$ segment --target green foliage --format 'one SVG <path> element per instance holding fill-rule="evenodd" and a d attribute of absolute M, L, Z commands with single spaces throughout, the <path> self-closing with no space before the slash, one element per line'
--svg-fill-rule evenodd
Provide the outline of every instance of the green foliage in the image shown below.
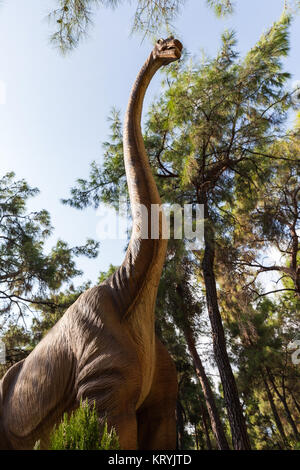
<path fill-rule="evenodd" d="M 76 47 L 80 41 L 86 34 L 92 20 L 93 11 L 95 7 L 101 7 L 116 8 L 125 2 L 125 0 L 56 0 L 57 4 L 57 8 L 50 13 L 49 19 L 56 24 L 57 29 L 53 34 L 51 38 L 52 42 L 64 53 Z M 167 29 L 171 21 L 175 18 L 181 7 L 185 2 L 185 0 L 136 0 L 136 9 L 133 21 L 132 30 L 144 31 L 146 33 L 151 33 L 156 32 L 162 28 Z"/>
<path fill-rule="evenodd" d="M 62 422 L 53 431 L 50 437 L 50 450 L 115 450 L 120 449 L 117 435 L 114 429 L 108 431 L 107 421 L 103 427 L 102 433 L 100 432 L 99 419 L 96 411 L 95 404 L 92 409 L 87 402 L 81 402 L 79 408 L 69 416 L 65 412 Z"/>

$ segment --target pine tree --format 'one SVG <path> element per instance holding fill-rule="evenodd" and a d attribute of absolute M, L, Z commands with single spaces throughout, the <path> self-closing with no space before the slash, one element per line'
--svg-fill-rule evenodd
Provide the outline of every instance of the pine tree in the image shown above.
<path fill-rule="evenodd" d="M 92 22 L 92 18 L 96 7 L 109 8 L 116 8 L 130 0 L 56 0 L 57 6 L 49 15 L 51 22 L 56 25 L 56 30 L 51 37 L 52 42 L 64 53 L 76 47 L 80 41 L 87 33 L 89 27 Z M 133 32 L 138 31 L 144 34 L 151 34 L 163 31 L 168 31 L 172 26 L 172 22 L 180 12 L 187 0 L 135 0 L 136 8 L 133 20 L 132 29 Z M 223 16 L 233 11 L 233 2 L 230 0 L 206 0 L 207 5 L 212 8 L 218 16 Z"/>
<path fill-rule="evenodd" d="M 26 203 L 29 198 L 38 194 L 38 188 L 32 188 L 23 180 L 16 180 L 14 173 L 9 173 L 0 179 L 0 228 L 1 232 L 0 241 L 0 312 L 3 322 L 8 316 L 11 320 L 14 312 L 17 319 L 23 316 L 29 304 L 50 306 L 51 302 L 45 301 L 46 293 L 58 291 L 65 282 L 69 282 L 72 278 L 81 274 L 75 264 L 75 257 L 82 255 L 92 258 L 96 256 L 99 244 L 89 239 L 85 245 L 71 248 L 63 241 L 59 239 L 49 253 L 45 253 L 45 243 L 52 231 L 49 213 L 45 210 L 31 213 L 27 211 Z"/>

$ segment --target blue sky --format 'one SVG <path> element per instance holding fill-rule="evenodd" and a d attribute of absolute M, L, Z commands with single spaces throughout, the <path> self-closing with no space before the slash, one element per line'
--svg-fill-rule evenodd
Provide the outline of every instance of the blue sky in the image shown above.
<path fill-rule="evenodd" d="M 49 42 L 49 37 L 52 27 L 45 19 L 47 14 L 55 5 L 55 0 L 4 0 L 0 5 L 0 83 L 6 87 L 6 103 L 0 105 L 0 151 L 1 173 L 14 170 L 18 178 L 25 178 L 31 186 L 37 186 L 42 193 L 30 203 L 30 210 L 48 209 L 55 229 L 51 241 L 62 238 L 72 245 L 84 243 L 87 237 L 97 238 L 96 230 L 99 218 L 94 210 L 79 211 L 62 205 L 59 198 L 67 197 L 76 177 L 88 177 L 90 161 L 95 160 L 101 162 L 102 155 L 101 143 L 107 139 L 109 132 L 107 118 L 113 105 L 124 114 L 130 89 L 138 71 L 152 48 L 151 41 L 138 35 L 130 35 L 130 26 L 134 12 L 134 0 L 131 6 L 125 5 L 113 11 L 104 9 L 98 10 L 94 18 L 94 26 L 90 29 L 88 37 L 74 52 L 63 58 Z M 197 55 L 203 50 L 206 54 L 214 55 L 220 43 L 220 35 L 225 28 L 234 29 L 237 34 L 239 51 L 243 54 L 255 43 L 261 34 L 281 15 L 284 0 L 237 0 L 236 13 L 226 20 L 217 19 L 205 5 L 204 0 L 188 0 L 180 18 L 174 24 L 179 37 L 190 54 Z M 110 263 L 119 264 L 123 256 L 122 242 L 116 241 L 103 241 L 97 260 L 80 259 L 77 264 L 84 272 L 84 279 L 95 280 L 100 270 L 105 270 Z M 299 46 L 300 42 L 300 19 L 298 16 L 292 25 L 290 57 L 285 61 L 286 68 L 293 76 L 294 81 L 300 80 Z M 144 115 L 151 98 L 159 94 L 159 75 L 151 84 L 144 107 Z"/>

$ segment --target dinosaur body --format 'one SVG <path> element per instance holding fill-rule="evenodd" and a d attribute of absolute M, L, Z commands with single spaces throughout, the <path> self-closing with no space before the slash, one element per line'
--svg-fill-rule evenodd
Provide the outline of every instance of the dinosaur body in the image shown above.
<path fill-rule="evenodd" d="M 140 125 L 143 100 L 148 85 L 155 72 L 161 67 L 179 58 L 182 46 L 178 41 L 171 38 L 165 41 L 159 40 L 140 72 L 131 93 L 125 120 L 124 135 L 124 156 L 126 173 L 133 216 L 133 230 L 123 264 L 108 280 L 82 294 L 25 360 L 14 365 L 6 374 L 0 383 L 0 449 L 32 449 L 36 441 L 40 439 L 42 448 L 47 448 L 50 433 L 54 425 L 59 422 L 64 412 L 70 412 L 77 408 L 81 399 L 95 402 L 100 421 L 107 418 L 109 425 L 116 428 L 122 449 L 174 449 L 176 444 L 175 410 L 177 393 L 177 383 L 175 366 L 164 346 L 157 339 L 154 331 L 156 294 L 165 257 L 167 241 L 162 238 L 162 219 L 159 220 L 159 235 L 157 239 L 144 238 L 145 221 L 141 216 L 140 204 L 149 209 L 145 226 L 151 227 L 151 205 L 161 203 L 145 151 Z"/>

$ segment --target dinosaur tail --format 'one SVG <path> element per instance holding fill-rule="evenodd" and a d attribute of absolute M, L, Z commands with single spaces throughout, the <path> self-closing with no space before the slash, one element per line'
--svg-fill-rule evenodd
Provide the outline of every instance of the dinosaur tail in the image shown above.
<path fill-rule="evenodd" d="M 7 430 L 5 430 L 4 419 L 4 414 L 5 410 L 4 403 L 8 399 L 10 386 L 14 381 L 17 375 L 21 369 L 25 360 L 23 359 L 8 369 L 8 370 L 0 381 L 0 449 L 6 450 L 13 449 L 10 443 L 8 436 Z"/>
<path fill-rule="evenodd" d="M 3 380 L 0 379 L 0 450 L 10 450 L 11 448 L 5 432 L 3 421 Z"/>
<path fill-rule="evenodd" d="M 4 420 L 4 382 L 3 378 L 1 379 L 0 380 L 0 450 L 11 450 L 13 449 L 11 445 L 10 444 L 9 440 L 5 431 Z M 5 374 L 4 378 L 7 375 Z"/>

